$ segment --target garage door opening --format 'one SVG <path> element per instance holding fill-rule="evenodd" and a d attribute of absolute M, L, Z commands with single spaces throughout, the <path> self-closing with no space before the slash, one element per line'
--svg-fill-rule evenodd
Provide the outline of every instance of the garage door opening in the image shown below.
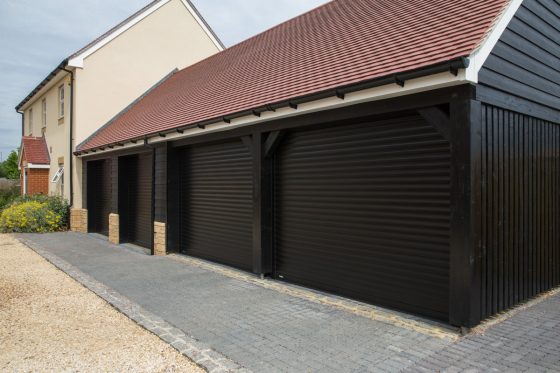
<path fill-rule="evenodd" d="M 360 121 L 353 124 L 322 129 L 305 130 L 289 133 L 280 146 L 275 161 L 275 277 L 284 280 L 376 304 L 446 320 L 449 310 L 450 194 L 450 144 L 436 130 L 416 114 L 402 117 L 375 121 Z"/>
<path fill-rule="evenodd" d="M 153 157 L 151 153 L 147 153 L 123 157 L 119 158 L 119 199 L 120 241 L 123 243 L 132 243 L 152 250 L 153 242 L 153 198 L 152 194 L 153 188 Z"/>
<path fill-rule="evenodd" d="M 108 236 L 109 230 L 109 216 L 111 212 L 111 160 L 99 160 L 97 161 L 91 161 L 87 163 L 87 198 L 88 220 L 88 232 L 97 233 Z"/>
<path fill-rule="evenodd" d="M 252 161 L 250 152 L 240 139 L 235 139 L 225 142 L 191 146 L 180 150 L 180 251 L 185 254 L 232 266 L 248 271 L 252 270 L 253 205 L 252 168 Z"/>

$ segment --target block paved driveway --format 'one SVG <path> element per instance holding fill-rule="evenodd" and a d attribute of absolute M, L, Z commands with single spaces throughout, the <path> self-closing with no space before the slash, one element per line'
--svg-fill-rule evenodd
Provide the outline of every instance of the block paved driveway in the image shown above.
<path fill-rule="evenodd" d="M 351 307 L 342 308 L 328 303 L 360 304 L 314 292 L 299 297 L 289 291 L 299 288 L 269 280 L 252 280 L 246 275 L 232 276 L 215 268 L 219 267 L 177 257 L 152 257 L 108 242 L 92 235 L 72 233 L 56 233 L 43 235 L 18 235 L 29 245 L 59 258 L 146 310 L 160 317 L 194 339 L 250 371 L 257 372 L 287 372 L 448 371 L 560 371 L 560 294 L 553 295 L 480 333 L 460 338 L 452 331 L 447 331 L 436 324 L 394 312 L 371 307 L 372 318 L 364 311 L 354 312 Z"/>

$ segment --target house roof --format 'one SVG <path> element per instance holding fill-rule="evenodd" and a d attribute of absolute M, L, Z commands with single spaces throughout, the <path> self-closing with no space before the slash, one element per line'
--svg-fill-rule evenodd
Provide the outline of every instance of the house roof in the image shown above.
<path fill-rule="evenodd" d="M 108 39 L 122 28 L 144 13 L 155 7 L 161 3 L 165 3 L 170 0 L 153 0 L 145 6 L 110 29 L 86 45 L 62 60 L 60 64 L 29 93 L 15 108 L 17 112 L 28 102 L 44 87 L 56 76 L 58 72 L 65 69 L 73 59 L 78 57 L 87 51 Z M 190 0 L 181 0 L 195 13 L 194 15 L 200 20 L 213 39 L 217 42 L 223 50 L 224 45 Z M 149 15 L 148 12 L 145 16 Z"/>
<path fill-rule="evenodd" d="M 423 69 L 469 56 L 480 45 L 507 4 L 509 0 L 477 0 L 458 2 L 442 0 L 336 0 L 288 21 L 180 71 L 152 91 L 112 122 L 93 135 L 78 147 L 78 151 L 84 151 L 169 130 L 270 106 L 282 102 L 401 73 Z"/>
<path fill-rule="evenodd" d="M 22 155 L 20 162 L 24 160 L 32 164 L 41 165 L 45 165 L 50 164 L 50 158 L 47 145 L 44 137 L 36 137 L 24 136 L 22 139 L 21 153 Z"/>

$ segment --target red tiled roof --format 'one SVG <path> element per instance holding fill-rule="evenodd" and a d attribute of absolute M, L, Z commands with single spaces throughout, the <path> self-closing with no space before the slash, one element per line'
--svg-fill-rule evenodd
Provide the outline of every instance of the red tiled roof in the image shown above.
<path fill-rule="evenodd" d="M 22 159 L 29 163 L 36 164 L 50 164 L 50 158 L 46 142 L 43 137 L 34 137 L 24 136 L 22 139 Z"/>
<path fill-rule="evenodd" d="M 481 42 L 509 0 L 476 0 L 466 1 L 432 0 L 335 0 L 210 57 L 175 74 L 80 145 L 79 150 L 86 150 L 212 119 L 344 86 L 430 66 L 470 55 Z"/>

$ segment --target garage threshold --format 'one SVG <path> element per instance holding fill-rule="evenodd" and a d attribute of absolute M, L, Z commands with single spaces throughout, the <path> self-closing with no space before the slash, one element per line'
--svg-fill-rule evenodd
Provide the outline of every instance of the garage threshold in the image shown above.
<path fill-rule="evenodd" d="M 257 275 L 217 263 L 180 253 L 169 253 L 167 257 L 183 263 L 220 274 L 227 277 L 281 293 L 318 304 L 333 307 L 339 310 L 358 316 L 400 327 L 429 336 L 451 341 L 458 340 L 462 335 L 461 330 L 444 323 L 390 309 L 384 308 L 328 293 L 285 282 L 268 277 L 263 278 Z"/>
<path fill-rule="evenodd" d="M 150 249 L 131 243 L 122 243 L 118 245 L 118 246 L 134 252 L 140 254 L 147 255 L 151 256 L 152 254 Z M 88 235 L 94 238 L 104 241 L 108 243 L 109 241 L 107 236 L 97 233 L 88 233 Z"/>

